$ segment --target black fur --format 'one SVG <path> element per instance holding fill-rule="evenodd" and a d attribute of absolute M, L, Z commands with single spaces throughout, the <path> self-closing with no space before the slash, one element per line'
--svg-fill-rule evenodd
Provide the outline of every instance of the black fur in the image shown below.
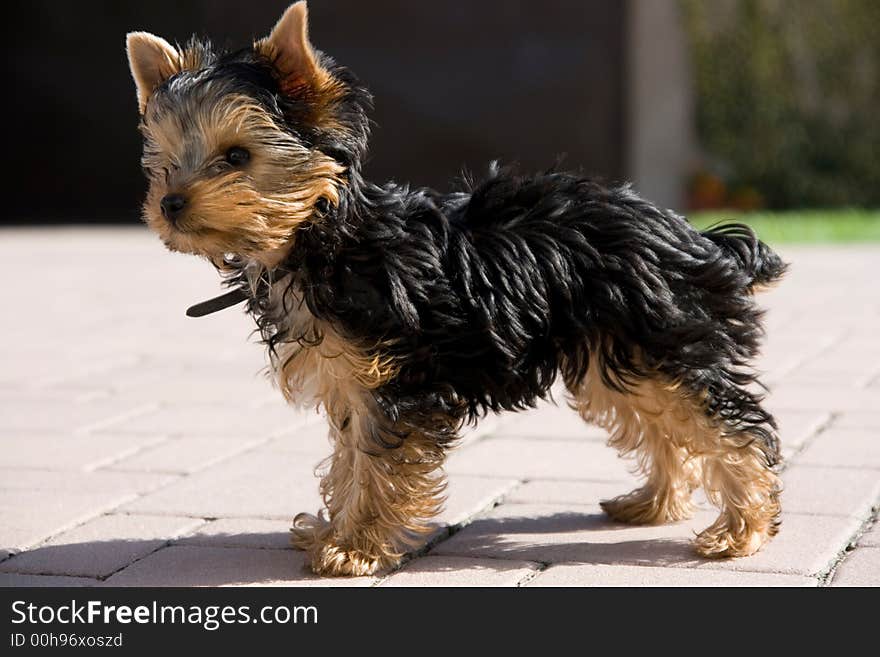
<path fill-rule="evenodd" d="M 760 406 L 761 398 L 747 388 L 757 379 L 750 365 L 762 338 L 761 313 L 753 301 L 752 288 L 779 279 L 786 266 L 747 226 L 732 223 L 700 233 L 678 214 L 661 210 L 636 195 L 629 186 L 607 186 L 574 174 L 555 172 L 526 176 L 493 166 L 485 180 L 450 194 L 392 184 L 379 187 L 361 179 L 361 160 L 366 151 L 370 97 L 349 72 L 321 54 L 321 61 L 349 90 L 335 117 L 348 129 L 331 131 L 299 121 L 309 100 L 281 97 L 269 63 L 247 50 L 216 58 L 198 75 L 233 81 L 236 91 L 249 93 L 276 115 L 303 141 L 337 159 L 347 167 L 347 182 L 337 207 L 322 206 L 311 223 L 297 232 L 294 248 L 281 268 L 291 273 L 289 284 L 301 288 L 311 313 L 333 324 L 344 337 L 367 348 L 378 344 L 400 364 L 399 376 L 372 393 L 388 424 L 376 439 L 383 446 L 398 444 L 411 428 L 434 427 L 437 441 L 445 444 L 457 429 L 456 423 L 431 423 L 438 415 L 471 422 L 487 412 L 523 409 L 545 397 L 559 372 L 571 384 L 585 375 L 591 352 L 599 353 L 604 382 L 621 390 L 646 374 L 680 382 L 730 434 L 746 432 L 760 442 L 770 466 L 778 457 L 774 419 Z M 248 304 L 268 345 L 313 337 L 284 334 L 268 302 L 266 284 Z M 247 286 L 243 272 L 231 277 L 231 284 Z"/>
<path fill-rule="evenodd" d="M 390 184 L 380 188 L 363 182 L 335 212 L 301 231 L 284 268 L 292 272 L 291 285 L 301 286 L 312 314 L 331 321 L 346 337 L 365 346 L 385 342 L 402 365 L 399 376 L 374 393 L 391 426 L 419 426 L 438 410 L 473 420 L 485 412 L 522 409 L 545 397 L 559 370 L 570 383 L 585 375 L 591 350 L 600 352 L 605 382 L 619 388 L 652 371 L 683 382 L 696 398 L 707 391 L 706 413 L 722 419 L 731 432 L 747 431 L 764 443 L 771 463 L 777 455 L 773 420 L 746 386 L 756 380 L 748 362 L 756 355 L 763 330 L 750 288 L 779 278 L 785 266 L 746 226 L 730 225 L 701 233 L 680 217 L 641 200 L 628 186 L 610 187 L 564 172 L 525 177 L 493 167 L 487 179 L 463 192 L 447 195 Z M 251 302 L 269 344 L 304 337 L 275 333 L 277 318 L 261 315 L 259 298 Z"/>
<path fill-rule="evenodd" d="M 279 124 L 284 126 L 304 144 L 316 148 L 333 157 L 351 170 L 360 171 L 361 160 L 365 154 L 369 131 L 368 111 L 372 108 L 372 96 L 346 67 L 339 66 L 329 55 L 316 51 L 320 65 L 340 81 L 345 92 L 337 108 L 337 117 L 346 130 L 326 130 L 322 125 L 313 125 L 303 119 L 309 114 L 309 96 L 290 97 L 282 94 L 277 73 L 272 63 L 253 48 L 245 48 L 230 52 L 216 52 L 210 42 L 192 37 L 183 50 L 192 54 L 201 64 L 198 69 L 183 71 L 170 77 L 161 84 L 152 100 L 170 109 L 180 102 L 183 97 L 207 83 L 218 86 L 226 93 L 246 95 L 279 119 Z"/>

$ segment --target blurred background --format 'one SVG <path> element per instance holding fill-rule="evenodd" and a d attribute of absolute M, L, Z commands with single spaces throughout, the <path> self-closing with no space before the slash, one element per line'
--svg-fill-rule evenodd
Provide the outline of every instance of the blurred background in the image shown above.
<path fill-rule="evenodd" d="M 564 155 L 563 166 L 611 180 L 632 180 L 643 195 L 669 208 L 718 213 L 793 210 L 803 220 L 805 209 L 833 209 L 837 228 L 827 235 L 844 238 L 854 230 L 879 238 L 875 213 L 863 211 L 880 205 L 880 41 L 873 32 L 880 23 L 880 4 L 874 0 L 453 0 L 439 4 L 392 0 L 310 0 L 312 42 L 354 70 L 376 94 L 375 127 L 367 173 L 378 181 L 394 178 L 445 189 L 464 167 L 480 173 L 491 159 L 518 163 L 525 170 L 544 170 Z M 145 29 L 182 43 L 195 31 L 233 48 L 265 34 L 289 2 L 285 0 L 154 0 L 150 3 L 100 0 L 71 3 L 34 0 L 11 3 L 6 23 L 4 71 L 12 102 L 7 105 L 7 145 L 16 159 L 3 178 L 8 189 L 2 222 L 15 224 L 115 222 L 136 224 L 145 187 L 139 168 L 140 145 L 134 89 L 124 53 L 125 32 Z M 788 224 L 804 236 L 816 226 L 791 219 Z"/>

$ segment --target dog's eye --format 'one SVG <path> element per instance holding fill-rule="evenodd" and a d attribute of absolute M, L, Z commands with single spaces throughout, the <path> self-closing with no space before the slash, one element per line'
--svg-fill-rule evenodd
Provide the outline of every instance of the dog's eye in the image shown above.
<path fill-rule="evenodd" d="M 242 166 L 248 163 L 251 155 L 247 149 L 239 147 L 231 147 L 226 153 L 226 161 L 233 166 Z"/>

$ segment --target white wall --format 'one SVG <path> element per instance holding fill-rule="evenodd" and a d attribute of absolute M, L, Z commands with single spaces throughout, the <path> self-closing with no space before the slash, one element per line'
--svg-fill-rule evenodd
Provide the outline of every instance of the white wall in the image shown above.
<path fill-rule="evenodd" d="M 684 210 L 684 195 L 686 179 L 696 162 L 696 145 L 692 89 L 686 39 L 677 0 L 629 0 L 627 18 L 628 52 L 627 125 L 627 175 L 641 195 L 663 207 Z"/>

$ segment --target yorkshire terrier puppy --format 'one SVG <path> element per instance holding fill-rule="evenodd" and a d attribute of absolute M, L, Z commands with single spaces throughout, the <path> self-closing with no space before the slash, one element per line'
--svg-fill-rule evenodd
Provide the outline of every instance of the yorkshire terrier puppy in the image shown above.
<path fill-rule="evenodd" d="M 611 447 L 636 456 L 646 480 L 641 488 L 601 504 L 611 518 L 629 523 L 660 523 L 685 519 L 692 513 L 691 492 L 701 484 L 721 515 L 695 539 L 696 551 L 708 557 L 744 556 L 757 551 L 777 530 L 780 513 L 776 424 L 753 389 L 758 380 L 750 366 L 763 333 L 754 290 L 781 277 L 786 265 L 744 225 L 729 225 L 700 233 L 683 218 L 640 199 L 628 186 L 608 186 L 567 172 L 521 175 L 492 166 L 486 179 L 449 194 L 395 184 L 375 185 L 362 178 L 372 97 L 351 72 L 311 46 L 308 38 L 306 4 L 300 1 L 289 8 L 268 36 L 241 51 L 220 53 L 195 39 L 182 49 L 143 31 L 127 35 L 128 56 L 137 91 L 144 142 L 143 168 L 149 180 L 144 219 L 170 249 L 204 256 L 220 269 L 232 291 L 191 311 L 197 315 L 243 300 L 259 328 L 277 384 L 288 401 L 325 408 L 334 447 L 320 486 L 326 510 L 294 519 L 293 544 L 307 551 L 315 573 L 360 576 L 394 564 L 442 506 L 444 457 L 463 425 L 489 413 L 533 407 L 560 375 L 580 416 L 609 430 Z"/>

